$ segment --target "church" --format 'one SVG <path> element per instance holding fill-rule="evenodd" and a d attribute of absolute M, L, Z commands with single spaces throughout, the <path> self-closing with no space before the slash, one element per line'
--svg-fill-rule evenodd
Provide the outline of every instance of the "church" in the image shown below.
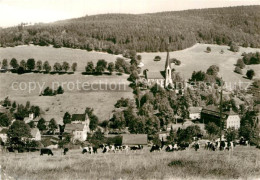
<path fill-rule="evenodd" d="M 170 85 L 172 85 L 172 71 L 170 59 L 169 52 L 167 49 L 167 54 L 165 66 L 165 71 L 163 72 L 159 71 L 155 72 L 149 72 L 149 70 L 146 70 L 145 73 L 145 77 L 149 86 L 154 84 L 156 83 L 160 85 L 162 87 L 166 88 Z"/>

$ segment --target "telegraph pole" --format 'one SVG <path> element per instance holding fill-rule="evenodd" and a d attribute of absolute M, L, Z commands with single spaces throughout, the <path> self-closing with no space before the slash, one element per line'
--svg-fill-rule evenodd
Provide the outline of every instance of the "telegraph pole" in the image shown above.
<path fill-rule="evenodd" d="M 221 77 L 221 82 L 220 83 L 221 87 L 220 96 L 220 143 L 222 140 L 222 132 L 223 128 L 222 115 L 222 100 L 223 88 L 222 79 Z"/>

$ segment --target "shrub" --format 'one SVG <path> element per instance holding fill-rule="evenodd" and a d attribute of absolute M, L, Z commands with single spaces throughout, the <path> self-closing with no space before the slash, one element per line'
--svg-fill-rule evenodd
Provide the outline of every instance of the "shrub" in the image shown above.
<path fill-rule="evenodd" d="M 211 52 L 211 48 L 209 47 L 207 47 L 206 50 L 209 54 Z"/>
<path fill-rule="evenodd" d="M 237 66 L 234 71 L 235 72 L 239 74 L 242 74 L 242 72 L 241 68 Z"/>
<path fill-rule="evenodd" d="M 161 57 L 159 56 L 155 56 L 154 61 L 160 61 L 161 59 Z"/>
<path fill-rule="evenodd" d="M 250 80 L 254 78 L 252 77 L 256 75 L 255 74 L 254 70 L 251 69 L 247 71 L 246 75 Z"/>

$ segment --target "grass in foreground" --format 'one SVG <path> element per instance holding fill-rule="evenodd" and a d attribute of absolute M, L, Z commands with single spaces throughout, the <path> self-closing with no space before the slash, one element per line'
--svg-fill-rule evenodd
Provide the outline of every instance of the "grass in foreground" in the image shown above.
<path fill-rule="evenodd" d="M 252 147 L 236 147 L 233 153 L 227 151 L 217 152 L 213 152 L 202 150 L 196 152 L 192 149 L 184 151 L 167 153 L 165 152 L 158 152 L 150 153 L 147 148 L 140 152 L 115 153 L 91 155 L 81 154 L 80 150 L 71 150 L 67 156 L 61 155 L 61 150 L 55 151 L 53 157 L 49 156 L 40 156 L 39 153 L 9 154 L 3 154 L 1 160 L 2 169 L 10 176 L 16 179 L 89 179 L 162 179 L 176 178 L 177 179 L 218 179 L 255 178 L 260 177 L 260 167 L 259 150 Z"/>

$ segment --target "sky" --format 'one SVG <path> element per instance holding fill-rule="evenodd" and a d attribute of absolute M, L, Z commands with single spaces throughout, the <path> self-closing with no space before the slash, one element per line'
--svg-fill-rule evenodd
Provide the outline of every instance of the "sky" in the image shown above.
<path fill-rule="evenodd" d="M 45 22 L 50 22 L 89 15 L 111 13 L 130 13 L 132 14 L 149 13 L 167 11 L 173 11 L 191 9 L 209 8 L 216 7 L 241 6 L 242 5 L 260 5 L 260 0 L 0 0 L 0 27 L 7 27 L 16 25 L 22 22 L 32 23 Z"/>

